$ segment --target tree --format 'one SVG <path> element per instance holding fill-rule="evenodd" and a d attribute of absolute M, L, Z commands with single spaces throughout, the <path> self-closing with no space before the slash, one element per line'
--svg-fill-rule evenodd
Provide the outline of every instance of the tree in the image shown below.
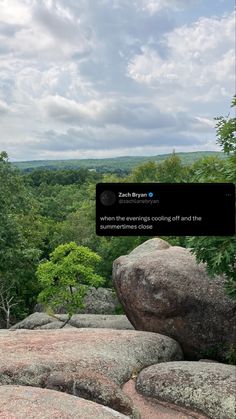
<path fill-rule="evenodd" d="M 94 272 L 94 268 L 101 260 L 100 256 L 88 248 L 83 246 L 78 246 L 74 241 L 67 244 L 60 245 L 51 253 L 49 261 L 45 261 L 39 264 L 37 271 L 37 276 L 43 288 L 38 297 L 38 301 L 44 304 L 53 311 L 62 304 L 66 309 L 68 314 L 68 319 L 62 326 L 63 328 L 78 308 L 83 308 L 83 301 L 89 286 L 98 286 L 103 284 L 103 278 Z"/>
<path fill-rule="evenodd" d="M 158 181 L 157 173 L 158 167 L 157 163 L 154 161 L 149 161 L 139 165 L 133 169 L 131 174 L 130 177 L 130 182 L 137 182 L 141 183 L 150 182 L 154 182 Z"/>
<path fill-rule="evenodd" d="M 0 288 L 0 310 L 2 310 L 3 311 L 5 316 L 6 328 L 9 329 L 10 325 L 10 319 L 12 308 L 18 304 L 18 302 L 14 301 L 14 295 L 12 295 L 11 290 L 12 292 L 12 288 L 10 285 L 9 287 L 4 289 L 3 283 Z"/>
<path fill-rule="evenodd" d="M 21 318 L 28 314 L 30 308 L 34 305 L 35 291 L 39 291 L 34 273 L 36 265 L 38 262 L 40 251 L 38 247 L 39 234 L 41 226 L 37 225 L 39 231 L 35 234 L 35 221 L 37 214 L 36 203 L 25 186 L 23 179 L 19 171 L 13 168 L 8 161 L 8 157 L 6 152 L 1 152 L 0 155 L 0 223 L 0 287 L 5 290 L 10 290 L 9 298 L 13 301 L 19 301 L 19 303 L 13 307 L 12 313 L 14 318 Z"/>
<path fill-rule="evenodd" d="M 224 152 L 228 154 L 232 153 L 236 154 L 236 135 L 235 137 L 236 129 L 236 117 L 230 118 L 230 112 L 227 117 L 219 116 L 221 117 L 216 117 L 215 120 L 218 121 L 216 125 L 217 135 L 217 141 L 222 148 Z M 235 107 L 236 105 L 236 97 L 235 95 L 232 101 L 231 106 L 231 107 Z"/>
<path fill-rule="evenodd" d="M 198 262 L 206 262 L 208 273 L 212 276 L 223 274 L 227 277 L 226 287 L 226 291 L 232 298 L 236 299 L 236 235 L 231 236 L 219 237 L 193 237 L 188 239 L 188 244 L 195 255 Z M 216 130 L 219 143 L 223 149 L 224 153 L 229 155 L 222 167 L 218 166 L 219 171 L 216 171 L 214 179 L 213 171 L 211 171 L 211 181 L 219 181 L 219 175 L 222 182 L 232 182 L 236 185 L 236 140 L 234 135 L 236 118 L 226 118 L 222 117 L 217 118 Z M 209 181 L 209 173 L 207 169 L 204 176 L 203 171 L 201 175 L 202 176 L 201 181 Z M 231 106 L 236 106 L 235 97 Z"/>
<path fill-rule="evenodd" d="M 202 158 L 198 160 L 192 165 L 190 169 L 191 175 L 191 182 L 208 183 L 206 182 L 213 183 L 222 182 L 226 182 L 225 175 L 226 165 L 227 165 L 226 161 L 216 156 L 208 156 Z"/>
<path fill-rule="evenodd" d="M 188 166 L 183 166 L 182 162 L 180 157 L 176 155 L 174 151 L 173 151 L 172 155 L 166 159 L 162 162 L 158 164 L 157 173 L 157 181 L 160 182 L 167 183 L 171 183 L 188 182 L 189 180 L 189 170 Z"/>

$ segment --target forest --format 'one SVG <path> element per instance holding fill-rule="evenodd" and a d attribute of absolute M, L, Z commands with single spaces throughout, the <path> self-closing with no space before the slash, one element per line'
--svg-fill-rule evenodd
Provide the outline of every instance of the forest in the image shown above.
<path fill-rule="evenodd" d="M 113 170 L 92 171 L 85 167 L 79 168 L 59 168 L 52 170 L 45 168 L 35 168 L 29 171 L 21 170 L 9 162 L 9 157 L 4 150 L 0 154 L 0 275 L 0 322 L 2 327 L 6 327 L 7 316 L 11 324 L 22 319 L 32 312 L 40 294 L 43 290 L 43 283 L 37 273 L 40 265 L 48 261 L 58 247 L 72 242 L 84 247 L 97 255 L 95 271 L 103 287 L 112 287 L 111 277 L 113 261 L 122 254 L 126 254 L 140 244 L 151 237 L 98 237 L 95 232 L 95 186 L 99 182 L 236 182 L 236 146 L 234 134 L 235 126 L 235 118 L 219 117 L 216 123 L 216 140 L 225 156 L 212 155 L 202 156 L 191 163 L 186 164 L 175 152 L 167 158 L 159 162 L 152 160 L 140 163 L 123 173 Z M 227 291 L 234 299 L 236 295 L 235 257 L 236 249 L 236 235 L 224 237 L 161 237 L 172 244 L 191 248 L 199 261 L 206 262 L 209 275 L 225 274 L 227 278 Z"/>

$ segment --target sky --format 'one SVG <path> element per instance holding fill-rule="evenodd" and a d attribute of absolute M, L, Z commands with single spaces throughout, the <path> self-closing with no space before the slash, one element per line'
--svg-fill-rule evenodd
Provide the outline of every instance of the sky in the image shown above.
<path fill-rule="evenodd" d="M 228 0 L 0 0 L 0 150 L 6 150 L 11 161 L 50 159 L 99 158 L 133 155 L 147 156 L 182 151 L 219 150 L 216 141 L 214 117 L 228 114 L 234 93 L 235 37 L 234 1 Z"/>

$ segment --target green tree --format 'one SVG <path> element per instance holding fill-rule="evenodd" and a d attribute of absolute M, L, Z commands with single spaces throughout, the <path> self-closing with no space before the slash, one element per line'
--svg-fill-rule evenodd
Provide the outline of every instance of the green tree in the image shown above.
<path fill-rule="evenodd" d="M 167 183 L 171 183 L 188 182 L 189 180 L 189 167 L 187 166 L 183 166 L 180 157 L 175 154 L 175 152 L 173 152 L 171 156 L 162 162 L 158 164 L 157 173 L 157 181 L 160 182 Z"/>
<path fill-rule="evenodd" d="M 231 236 L 219 237 L 193 237 L 188 239 L 188 244 L 195 255 L 198 262 L 206 262 L 208 273 L 212 276 L 223 274 L 227 277 L 226 290 L 232 298 L 236 299 L 236 235 Z M 235 118 L 229 118 L 219 117 L 217 119 L 216 130 L 218 141 L 225 153 L 229 155 L 228 159 L 226 159 L 222 167 L 218 167 L 219 171 L 216 172 L 214 178 L 212 168 L 211 171 L 212 181 L 233 182 L 236 186 L 236 141 L 234 133 L 235 131 Z M 209 169 L 205 171 L 205 177 L 202 171 L 202 181 L 209 181 Z M 231 106 L 236 106 L 235 97 Z"/>
<path fill-rule="evenodd" d="M 68 315 L 68 319 L 62 326 L 63 328 L 78 308 L 83 308 L 83 301 L 89 286 L 93 286 L 97 287 L 103 284 L 103 278 L 99 275 L 95 273 L 94 269 L 101 259 L 99 255 L 92 251 L 88 248 L 83 246 L 78 246 L 74 241 L 64 245 L 60 245 L 50 254 L 50 260 L 40 263 L 37 270 L 37 276 L 43 288 L 38 297 L 38 301 L 46 305 L 50 310 L 54 311 L 58 306 L 63 305 L 67 311 Z"/>
<path fill-rule="evenodd" d="M 144 183 L 147 182 L 157 182 L 158 180 L 158 166 L 156 162 L 153 161 L 149 161 L 139 165 L 133 169 L 131 175 L 129 176 L 130 182 Z"/>
<path fill-rule="evenodd" d="M 198 160 L 191 166 L 190 170 L 191 182 L 198 182 L 202 183 L 206 182 L 213 183 L 222 182 L 226 182 L 226 178 L 225 173 L 227 164 L 226 160 L 221 159 L 216 156 L 208 156 Z"/>
<path fill-rule="evenodd" d="M 222 148 L 224 152 L 228 154 L 232 153 L 236 154 L 236 135 L 235 137 L 236 129 L 236 117 L 230 117 L 230 112 L 227 117 L 220 116 L 215 118 L 217 122 L 216 127 L 217 137 L 217 141 Z M 234 96 L 231 105 L 232 108 L 236 106 L 236 96 Z"/>
<path fill-rule="evenodd" d="M 39 289 L 34 273 L 40 254 L 39 245 L 42 224 L 38 223 L 38 229 L 37 234 L 34 230 L 35 225 L 34 222 L 37 217 L 37 207 L 36 203 L 25 186 L 23 179 L 18 170 L 12 168 L 12 166 L 8 161 L 8 157 L 6 152 L 1 152 L 0 155 L 0 216 L 0 285 L 2 298 L 5 297 L 5 303 L 2 302 L 1 312 L 5 315 L 7 311 L 2 307 L 6 307 L 4 304 L 10 301 L 13 308 L 11 314 L 15 319 L 24 317 L 32 307 L 35 300 L 35 296 Z"/>

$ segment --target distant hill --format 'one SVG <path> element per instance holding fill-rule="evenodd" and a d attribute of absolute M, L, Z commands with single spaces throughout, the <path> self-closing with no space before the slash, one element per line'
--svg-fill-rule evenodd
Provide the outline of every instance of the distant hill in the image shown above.
<path fill-rule="evenodd" d="M 125 156 L 112 158 L 96 159 L 82 159 L 60 160 L 40 160 L 17 162 L 11 163 L 15 166 L 24 171 L 30 171 L 36 169 L 77 169 L 81 168 L 94 169 L 99 172 L 104 171 L 114 171 L 119 170 L 130 171 L 134 167 L 142 163 L 149 161 L 161 162 L 172 155 L 170 154 L 162 154 L 164 155 L 148 156 Z M 223 159 L 227 157 L 223 152 L 205 151 L 200 151 L 198 152 L 186 152 L 176 153 L 185 165 L 191 164 L 201 158 L 209 156 L 216 156 Z"/>

